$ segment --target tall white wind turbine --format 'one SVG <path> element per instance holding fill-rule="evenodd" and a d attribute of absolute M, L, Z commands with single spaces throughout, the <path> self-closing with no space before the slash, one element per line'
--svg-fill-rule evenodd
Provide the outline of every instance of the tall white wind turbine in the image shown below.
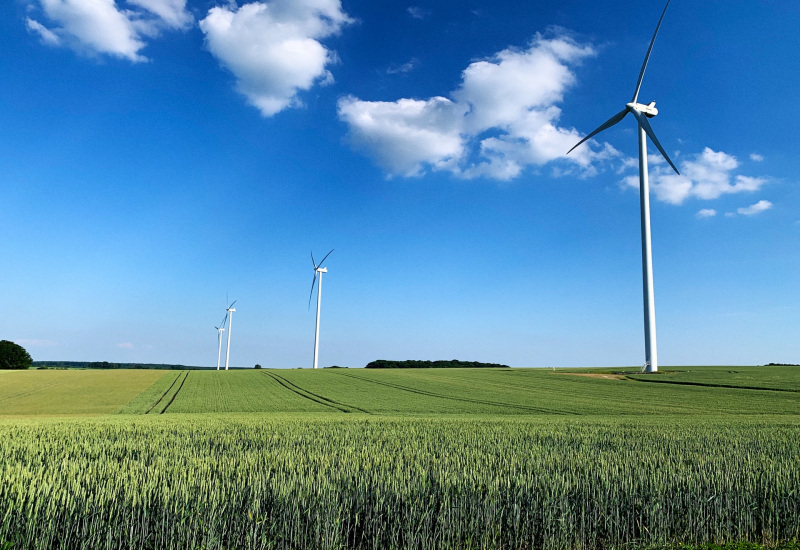
<path fill-rule="evenodd" d="M 218 353 L 217 372 L 220 368 L 221 354 L 221 350 L 222 334 L 225 330 L 224 326 L 227 319 L 227 312 L 225 316 L 219 327 L 214 327 L 218 332 Z"/>
<path fill-rule="evenodd" d="M 236 303 L 235 299 L 226 309 L 227 313 L 226 315 L 228 319 L 228 329 L 227 344 L 226 355 L 225 370 L 227 371 L 229 367 L 229 357 L 231 336 L 232 318 L 232 313 L 237 310 L 232 306 Z"/>
<path fill-rule="evenodd" d="M 659 20 L 645 57 L 631 102 L 627 103 L 624 109 L 615 115 L 576 144 L 568 153 L 595 135 L 617 124 L 630 112 L 638 122 L 640 197 L 643 287 L 645 347 L 645 372 L 652 373 L 657 372 L 658 368 L 653 284 L 651 242 L 648 171 L 646 146 L 648 136 L 653 143 L 675 172 L 679 172 L 657 139 L 648 120 L 658 114 L 654 101 L 646 105 L 637 102 L 644 75 L 654 43 L 670 1 L 668 0 Z"/>
<path fill-rule="evenodd" d="M 311 298 L 313 295 L 314 285 L 319 277 L 319 283 L 317 287 L 318 293 L 317 300 L 316 323 L 315 333 L 314 352 L 313 368 L 318 369 L 318 354 L 319 332 L 321 301 L 321 288 L 322 274 L 327 272 L 327 268 L 321 266 L 333 251 L 333 248 L 322 260 L 319 264 L 316 263 L 313 256 L 313 252 L 311 253 L 311 257 L 314 268 L 314 277 L 312 281 L 312 285 L 309 297 L 309 307 L 310 309 Z"/>

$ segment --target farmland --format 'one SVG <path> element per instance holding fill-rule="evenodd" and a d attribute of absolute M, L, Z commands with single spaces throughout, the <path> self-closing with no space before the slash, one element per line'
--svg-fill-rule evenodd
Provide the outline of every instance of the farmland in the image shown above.
<path fill-rule="evenodd" d="M 351 369 L 264 371 L 152 371 L 148 381 L 127 377 L 138 371 L 116 371 L 116 379 L 94 378 L 96 371 L 34 371 L 2 374 L 0 385 L 0 539 L 20 548 L 564 548 L 650 547 L 688 543 L 750 541 L 770 545 L 800 538 L 800 421 L 799 368 L 682 369 L 647 381 L 537 370 L 450 370 L 372 371 Z M 75 397 L 58 403 L 52 397 L 66 395 L 60 381 L 65 376 L 88 397 L 107 395 L 101 407 L 91 407 Z"/>
<path fill-rule="evenodd" d="M 0 415 L 127 414 L 226 413 L 345 413 L 389 415 L 584 415 L 800 415 L 800 367 L 686 368 L 656 376 L 632 374 L 622 377 L 587 376 L 577 372 L 524 369 L 425 369 L 391 370 L 344 369 L 309 370 L 171 371 L 121 370 L 113 371 L 27 371 L 3 374 L 0 384 Z"/>

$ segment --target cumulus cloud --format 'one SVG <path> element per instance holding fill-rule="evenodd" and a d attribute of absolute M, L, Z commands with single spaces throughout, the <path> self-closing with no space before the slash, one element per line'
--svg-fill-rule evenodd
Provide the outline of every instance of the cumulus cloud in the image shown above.
<path fill-rule="evenodd" d="M 443 97 L 436 97 L 426 100 L 403 99 L 393 102 L 377 102 L 363 101 L 353 97 L 345 97 L 338 102 L 339 116 L 350 124 L 352 141 L 369 151 L 375 160 L 392 174 L 407 176 L 419 175 L 427 165 L 440 169 L 456 169 L 464 149 L 464 140 L 460 133 L 460 121 L 466 113 L 466 107 Z"/>
<path fill-rule="evenodd" d="M 236 89 L 247 98 L 248 102 L 260 110 L 263 116 L 271 116 L 286 108 L 300 105 L 298 93 L 315 85 L 333 82 L 333 77 L 327 67 L 336 60 L 335 54 L 324 47 L 319 40 L 339 33 L 342 27 L 353 20 L 342 10 L 340 0 L 273 0 L 269 2 L 256 2 L 240 6 L 213 7 L 199 24 L 205 36 L 208 49 L 219 62 L 236 77 Z"/>
<path fill-rule="evenodd" d="M 756 153 L 752 153 L 751 155 L 750 153 L 750 159 L 755 162 L 760 162 L 764 160 L 764 156 L 760 154 Z"/>
<path fill-rule="evenodd" d="M 576 130 L 557 126 L 561 111 L 556 104 L 562 101 L 565 91 L 576 82 L 571 67 L 596 53 L 590 46 L 580 44 L 561 33 L 550 39 L 538 34 L 526 50 L 506 49 L 488 59 L 472 63 L 462 72 L 461 86 L 446 97 L 423 99 L 401 99 L 391 102 L 377 102 L 348 97 L 339 100 L 339 117 L 349 125 L 352 141 L 380 164 L 391 175 L 420 175 L 427 170 L 446 170 L 463 178 L 484 177 L 505 180 L 517 177 L 526 166 L 538 166 L 563 157 L 585 170 L 591 170 L 591 160 L 619 155 L 612 147 L 605 147 L 599 153 L 585 146 L 565 157 L 565 152 L 581 138 Z"/>
<path fill-rule="evenodd" d="M 750 206 L 742 208 L 737 208 L 737 213 L 741 215 L 750 216 L 758 214 L 770 209 L 774 206 L 770 201 L 765 200 L 761 200 L 756 203 Z"/>
<path fill-rule="evenodd" d="M 186 10 L 186 0 L 129 0 L 124 10 L 113 0 L 39 0 L 38 4 L 49 26 L 29 17 L 25 22 L 29 31 L 38 34 L 45 44 L 53 46 L 65 45 L 87 54 L 103 54 L 139 62 L 147 60 L 140 52 L 146 45 L 145 38 L 157 36 L 162 29 L 181 29 L 189 27 L 194 20 Z"/>
<path fill-rule="evenodd" d="M 713 209 L 701 209 L 701 210 L 697 212 L 696 217 L 700 219 L 705 218 L 713 217 L 717 215 L 717 211 Z"/>
<path fill-rule="evenodd" d="M 651 159 L 649 172 L 651 189 L 658 200 L 677 205 L 689 198 L 709 200 L 718 198 L 722 195 L 758 191 L 768 180 L 763 177 L 752 177 L 733 173 L 740 167 L 736 157 L 723 152 L 718 152 L 706 147 L 703 151 L 680 163 L 681 175 L 676 174 L 660 159 Z M 623 183 L 628 186 L 638 188 L 638 175 L 630 175 L 623 178 Z"/>

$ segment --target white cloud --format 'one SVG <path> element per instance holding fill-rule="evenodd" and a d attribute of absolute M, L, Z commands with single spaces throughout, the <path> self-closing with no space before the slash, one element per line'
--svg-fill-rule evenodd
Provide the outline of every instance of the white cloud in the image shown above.
<path fill-rule="evenodd" d="M 61 45 L 61 40 L 56 33 L 48 29 L 41 24 L 34 20 L 27 18 L 26 23 L 27 28 L 31 31 L 38 33 L 45 44 L 55 46 Z"/>
<path fill-rule="evenodd" d="M 765 200 L 761 200 L 756 203 L 748 207 L 740 208 L 737 209 L 737 213 L 743 215 L 750 216 L 755 215 L 770 209 L 774 206 L 770 201 Z"/>
<path fill-rule="evenodd" d="M 707 147 L 702 152 L 680 163 L 681 175 L 676 174 L 662 161 L 650 167 L 650 176 L 651 188 L 657 199 L 672 204 L 680 204 L 690 197 L 706 200 L 716 199 L 723 195 L 758 191 L 768 180 L 763 177 L 751 177 L 733 173 L 739 166 L 738 160 L 733 156 L 723 152 L 717 152 Z M 638 187 L 638 176 L 629 176 L 623 179 L 624 184 Z"/>
<path fill-rule="evenodd" d="M 53 46 L 66 45 L 86 54 L 103 54 L 139 62 L 147 60 L 140 52 L 146 45 L 143 37 L 155 37 L 163 28 L 182 29 L 191 25 L 194 18 L 186 11 L 185 0 L 127 0 L 132 8 L 120 9 L 114 0 L 39 0 L 39 4 L 44 15 L 50 23 L 49 27 L 29 17 L 26 21 L 28 29 L 38 34 L 44 43 Z"/>
<path fill-rule="evenodd" d="M 117 344 L 117 347 L 124 349 L 132 349 L 134 348 L 134 344 L 129 342 L 125 342 Z"/>
<path fill-rule="evenodd" d="M 755 162 L 760 162 L 764 160 L 764 156 L 760 154 L 756 153 L 752 153 L 751 155 L 750 153 L 750 159 Z"/>
<path fill-rule="evenodd" d="M 717 215 L 717 211 L 713 209 L 701 209 L 701 210 L 697 212 L 696 217 L 700 219 L 705 218 L 713 217 Z"/>
<path fill-rule="evenodd" d="M 353 143 L 368 150 L 375 160 L 393 175 L 414 176 L 421 174 L 426 164 L 443 170 L 457 166 L 463 154 L 464 144 L 460 132 L 460 119 L 465 115 L 465 107 L 442 97 L 436 97 L 426 100 L 403 99 L 395 102 L 366 102 L 353 97 L 345 97 L 338 102 L 339 116 L 351 126 L 351 139 Z"/>
<path fill-rule="evenodd" d="M 528 165 L 540 166 L 553 160 L 565 158 L 585 170 L 591 170 L 591 160 L 619 154 L 609 146 L 598 152 L 584 146 L 566 158 L 565 152 L 581 138 L 576 130 L 557 126 L 561 111 L 555 104 L 562 101 L 564 93 L 576 81 L 570 67 L 595 53 L 592 47 L 580 44 L 563 34 L 547 39 L 538 34 L 527 50 L 505 49 L 489 59 L 472 63 L 462 72 L 462 84 L 448 98 L 438 97 L 425 100 L 403 99 L 392 102 L 372 102 L 350 97 L 339 100 L 339 117 L 349 124 L 354 143 L 363 148 L 391 175 L 420 175 L 427 169 L 449 171 L 461 177 L 486 177 L 503 180 L 514 178 Z M 437 116 L 427 117 L 427 110 L 433 110 Z"/>
<path fill-rule="evenodd" d="M 297 95 L 300 91 L 309 89 L 314 85 L 332 82 L 333 78 L 327 67 L 336 60 L 335 54 L 325 48 L 319 40 L 338 33 L 342 27 L 353 21 L 342 10 L 340 0 L 273 0 L 269 2 L 256 2 L 241 6 L 213 7 L 199 24 L 205 35 L 208 49 L 236 78 L 236 89 L 265 116 L 271 116 L 286 108 L 301 105 Z"/>
<path fill-rule="evenodd" d="M 386 70 L 386 74 L 399 74 L 408 73 L 414 70 L 418 63 L 417 59 L 411 59 L 411 60 L 401 65 L 393 66 Z"/>
<path fill-rule="evenodd" d="M 186 9 L 186 0 L 127 0 L 128 3 L 138 6 L 157 16 L 164 25 L 176 29 L 183 29 L 192 25 L 194 21 L 193 17 Z"/>
<path fill-rule="evenodd" d="M 412 6 L 407 8 L 407 12 L 415 19 L 424 19 L 429 13 L 429 11 L 419 7 Z"/>

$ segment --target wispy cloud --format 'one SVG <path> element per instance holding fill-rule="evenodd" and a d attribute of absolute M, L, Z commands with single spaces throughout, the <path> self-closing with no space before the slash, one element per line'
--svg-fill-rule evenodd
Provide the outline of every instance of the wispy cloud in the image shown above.
<path fill-rule="evenodd" d="M 773 204 L 767 200 L 761 200 L 756 203 L 750 206 L 737 209 L 737 213 L 741 215 L 750 216 L 756 215 L 761 213 L 772 208 Z"/>
<path fill-rule="evenodd" d="M 191 26 L 194 22 L 194 18 L 186 9 L 186 0 L 127 0 L 128 3 L 138 6 L 157 16 L 162 24 L 174 29 L 182 29 Z"/>
<path fill-rule="evenodd" d="M 43 43 L 53 46 L 57 46 L 61 45 L 62 41 L 58 34 L 52 31 L 33 19 L 27 18 L 26 23 L 28 30 L 37 33 L 40 37 Z"/>
<path fill-rule="evenodd" d="M 401 65 L 393 66 L 386 70 L 386 74 L 401 74 L 408 73 L 414 70 L 418 64 L 418 60 L 412 58 L 411 60 Z"/>
<path fill-rule="evenodd" d="M 40 37 L 43 43 L 52 46 L 67 46 L 87 55 L 108 55 L 139 63 L 148 59 L 139 52 L 146 46 L 146 40 L 156 36 L 165 29 L 185 29 L 192 25 L 193 17 L 187 12 L 185 0 L 128 0 L 129 7 L 121 10 L 113 0 L 39 0 L 37 4 L 29 4 L 35 11 L 37 5 L 47 24 L 30 17 L 26 19 L 26 28 Z"/>
<path fill-rule="evenodd" d="M 407 11 L 413 18 L 421 20 L 425 18 L 430 14 L 429 10 L 424 9 L 416 6 L 407 7 Z"/>
<path fill-rule="evenodd" d="M 756 153 L 751 153 L 750 155 L 750 159 L 755 162 L 761 162 L 764 160 L 764 156 L 760 154 Z"/>
<path fill-rule="evenodd" d="M 198 23 L 206 38 L 207 47 L 214 57 L 236 77 L 236 89 L 267 118 L 287 108 L 300 106 L 299 93 L 315 85 L 333 82 L 333 76 L 328 67 L 337 60 L 335 54 L 322 45 L 321 40 L 336 34 L 353 20 L 342 10 L 340 0 L 274 0 L 267 2 L 254 2 L 237 8 L 235 4 L 210 9 L 207 16 Z"/>
<path fill-rule="evenodd" d="M 714 209 L 702 209 L 697 212 L 696 217 L 700 219 L 706 218 L 713 217 L 717 215 L 717 211 Z"/>
<path fill-rule="evenodd" d="M 134 349 L 134 344 L 129 342 L 125 342 L 117 344 L 117 347 L 130 350 L 130 349 Z"/>
<path fill-rule="evenodd" d="M 566 90 L 576 82 L 571 67 L 596 53 L 591 46 L 576 42 L 561 31 L 555 31 L 552 37 L 537 35 L 526 50 L 506 49 L 485 60 L 472 63 L 462 72 L 461 87 L 447 95 L 423 99 L 404 98 L 389 102 L 368 101 L 350 96 L 340 99 L 338 106 L 339 117 L 349 125 L 351 142 L 372 157 L 391 176 L 418 176 L 429 170 L 446 170 L 461 178 L 484 177 L 501 180 L 516 178 L 526 166 L 540 166 L 556 159 L 564 159 L 583 170 L 590 170 L 593 159 L 619 154 L 609 146 L 597 153 L 586 146 L 565 158 L 565 152 L 581 138 L 576 130 L 559 127 L 560 103 Z"/>

